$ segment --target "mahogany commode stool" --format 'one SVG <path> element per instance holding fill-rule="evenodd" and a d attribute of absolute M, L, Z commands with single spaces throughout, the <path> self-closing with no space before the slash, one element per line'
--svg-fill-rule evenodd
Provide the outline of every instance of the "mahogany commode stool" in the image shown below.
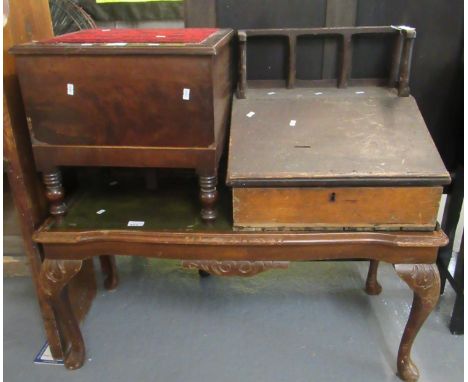
<path fill-rule="evenodd" d="M 231 99 L 231 47 L 232 29 L 92 29 L 59 36 L 49 40 L 19 45 L 10 50 L 16 57 L 16 64 L 37 167 L 42 172 L 52 215 L 63 215 L 66 210 L 59 166 L 95 166 L 189 168 L 196 169 L 200 182 L 201 215 L 206 220 L 214 220 L 216 216 L 215 207 L 218 163 L 223 149 Z"/>

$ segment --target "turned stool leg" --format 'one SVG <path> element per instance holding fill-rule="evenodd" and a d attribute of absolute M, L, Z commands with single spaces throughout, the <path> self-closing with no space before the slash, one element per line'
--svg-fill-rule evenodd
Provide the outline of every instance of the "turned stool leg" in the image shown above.
<path fill-rule="evenodd" d="M 54 311 L 61 330 L 63 354 L 65 367 L 69 369 L 75 369 L 79 368 L 83 365 L 85 357 L 85 350 L 84 343 L 78 323 L 71 308 L 66 286 L 73 277 L 78 273 L 82 265 L 82 260 L 57 260 L 47 259 L 42 263 L 39 279 L 40 288 Z"/>
<path fill-rule="evenodd" d="M 108 290 L 113 290 L 117 288 L 119 282 L 116 264 L 114 256 L 108 255 L 99 256 L 102 272 L 106 277 L 104 281 L 104 287 Z"/>
<path fill-rule="evenodd" d="M 397 264 L 394 266 L 397 273 L 408 285 L 413 290 L 414 294 L 412 306 L 407 324 L 404 331 L 400 345 L 397 364 L 398 370 L 398 376 L 403 380 L 408 382 L 417 381 L 419 374 L 417 367 L 412 361 L 410 354 L 413 343 L 418 332 L 428 316 L 435 306 L 439 298 L 440 286 L 440 278 L 438 269 L 435 264 Z"/>
<path fill-rule="evenodd" d="M 374 260 L 370 260 L 370 263 L 367 277 L 365 290 L 367 294 L 372 295 L 377 295 L 381 293 L 382 289 L 381 285 L 378 282 L 377 277 L 377 273 L 379 262 L 380 261 Z"/>
<path fill-rule="evenodd" d="M 64 202 L 64 190 L 62 184 L 62 179 L 60 170 L 54 167 L 53 169 L 43 172 L 43 181 L 46 188 L 46 196 L 49 202 L 49 210 L 51 215 L 56 216 L 61 216 L 65 215 L 66 211 L 66 206 Z"/>
<path fill-rule="evenodd" d="M 217 216 L 216 209 L 216 204 L 218 197 L 218 193 L 216 188 L 217 182 L 217 176 L 215 175 L 213 176 L 199 176 L 200 190 L 200 199 L 202 207 L 201 212 L 201 216 L 203 220 L 207 222 L 211 222 L 215 220 Z"/>

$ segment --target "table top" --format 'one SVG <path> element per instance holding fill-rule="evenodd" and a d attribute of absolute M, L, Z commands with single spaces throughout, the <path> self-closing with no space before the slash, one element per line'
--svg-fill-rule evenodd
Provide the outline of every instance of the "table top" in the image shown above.
<path fill-rule="evenodd" d="M 231 125 L 231 135 L 229 149 L 228 184 L 239 187 L 248 186 L 289 186 L 304 185 L 327 186 L 382 185 L 443 185 L 451 181 L 413 97 L 398 97 L 395 90 L 382 87 L 353 87 L 346 89 L 327 88 L 265 89 L 249 89 L 246 100 L 234 98 Z"/>
<path fill-rule="evenodd" d="M 183 179 L 161 178 L 157 190 L 146 190 L 144 183 L 131 180 L 118 182 L 105 178 L 84 185 L 72 197 L 68 203 L 68 212 L 62 219 L 48 218 L 34 234 L 34 241 L 44 244 L 61 244 L 69 246 L 66 253 L 70 253 L 74 248 L 80 252 L 80 246 L 73 247 L 73 244 L 89 245 L 111 243 L 124 251 L 124 247 L 130 243 L 137 245 L 194 245 L 206 248 L 258 246 L 274 246 L 285 259 L 292 259 L 290 251 L 281 251 L 281 246 L 295 246 L 312 245 L 319 246 L 359 244 L 366 245 L 376 244 L 404 249 L 415 247 L 436 247 L 446 244 L 447 238 L 441 230 L 426 232 L 370 232 L 298 230 L 266 231 L 236 231 L 232 224 L 231 192 L 227 187 L 219 187 L 218 218 L 211 224 L 204 223 L 200 218 L 197 179 Z M 143 226 L 133 225 L 129 226 L 129 222 L 144 222 Z M 348 257 L 356 255 L 350 245 Z M 127 249 L 132 252 L 134 246 L 130 245 Z M 97 253 L 95 248 L 90 249 L 90 253 Z M 335 256 L 343 255 L 339 250 Z M 269 253 L 262 250 L 264 257 Z M 215 251 L 221 259 L 222 254 Z M 405 257 L 400 260 L 405 263 Z"/>

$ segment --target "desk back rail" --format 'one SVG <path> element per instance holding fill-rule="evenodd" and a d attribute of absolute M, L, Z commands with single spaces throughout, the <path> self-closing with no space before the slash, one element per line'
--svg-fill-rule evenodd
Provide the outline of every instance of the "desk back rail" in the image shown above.
<path fill-rule="evenodd" d="M 397 87 L 399 96 L 409 96 L 410 92 L 409 87 L 412 53 L 416 32 L 414 28 L 403 26 L 371 26 L 367 27 L 345 27 L 282 29 L 247 29 L 238 31 L 239 47 L 239 78 L 237 90 L 237 97 L 241 99 L 246 98 L 247 82 L 247 41 L 249 37 L 282 37 L 287 38 L 289 47 L 288 64 L 287 88 L 295 88 L 297 74 L 296 70 L 297 42 L 298 37 L 304 36 L 327 37 L 334 36 L 341 40 L 340 68 L 337 81 L 339 88 L 347 88 L 350 77 L 352 64 L 353 35 L 373 35 L 377 34 L 388 35 L 395 35 L 396 39 L 394 44 L 391 67 L 388 85 Z"/>

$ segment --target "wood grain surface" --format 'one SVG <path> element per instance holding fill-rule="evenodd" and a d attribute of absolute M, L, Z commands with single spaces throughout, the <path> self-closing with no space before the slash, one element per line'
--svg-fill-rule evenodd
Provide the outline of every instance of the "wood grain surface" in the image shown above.
<path fill-rule="evenodd" d="M 334 229 L 357 228 L 374 230 L 399 229 L 434 230 L 436 223 L 436 218 L 443 187 L 359 187 L 337 188 L 233 188 L 233 210 L 234 226 L 239 227 L 261 228 L 302 227 L 321 229 Z"/>

